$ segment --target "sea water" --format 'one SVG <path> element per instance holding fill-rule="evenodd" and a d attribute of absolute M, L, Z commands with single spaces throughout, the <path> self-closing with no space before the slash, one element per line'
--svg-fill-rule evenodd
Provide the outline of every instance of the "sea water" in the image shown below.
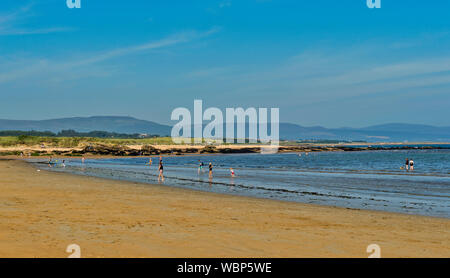
<path fill-rule="evenodd" d="M 405 213 L 450 218 L 450 149 L 437 149 L 435 150 L 394 150 L 339 152 L 284 153 L 274 154 L 245 154 L 190 156 L 177 156 L 163 157 L 165 181 L 161 184 L 165 185 L 212 192 L 298 202 L 358 209 L 366 209 Z M 153 166 L 148 165 L 149 157 L 129 158 L 87 159 L 83 165 L 80 158 L 66 159 L 64 168 L 60 163 L 51 168 L 41 161 L 37 163 L 42 168 L 84 175 L 154 184 L 158 182 L 158 157 L 153 157 Z M 406 158 L 414 159 L 414 172 L 403 169 Z M 212 180 L 208 176 L 208 166 L 210 162 L 214 165 Z M 199 172 L 198 166 L 200 161 L 204 163 L 203 170 Z M 236 176 L 231 178 L 230 167 L 235 170 Z"/>

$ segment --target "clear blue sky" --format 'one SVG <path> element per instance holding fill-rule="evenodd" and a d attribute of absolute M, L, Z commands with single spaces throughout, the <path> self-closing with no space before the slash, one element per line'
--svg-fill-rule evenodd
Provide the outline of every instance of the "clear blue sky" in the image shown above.
<path fill-rule="evenodd" d="M 358 127 L 391 122 L 430 124 L 440 126 L 450 126 L 450 1 L 382 0 L 382 9 L 367 9 L 366 0 L 313 0 L 304 1 L 236 0 L 200 1 L 82 0 L 82 9 L 67 9 L 65 0 L 0 0 L 0 87 L 1 101 L 0 118 L 15 119 L 46 119 L 60 117 L 103 115 L 127 115 L 169 124 L 171 111 L 178 106 L 192 108 L 194 99 L 202 99 L 206 107 L 279 107 L 282 122 L 331 127 L 353 126 Z"/>

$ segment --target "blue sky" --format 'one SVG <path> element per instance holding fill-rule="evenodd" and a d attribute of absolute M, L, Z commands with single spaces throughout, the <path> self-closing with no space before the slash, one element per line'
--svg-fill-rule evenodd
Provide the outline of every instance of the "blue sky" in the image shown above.
<path fill-rule="evenodd" d="M 368 9 L 364 0 L 336 0 L 294 1 L 246 0 L 200 1 L 82 0 L 82 9 L 68 9 L 64 0 L 2 0 L 0 4 L 0 92 L 2 101 L 0 119 L 46 119 L 60 117 L 103 115 L 127 115 L 169 124 L 171 111 L 178 106 L 192 108 L 194 99 L 202 99 L 205 107 L 279 107 L 281 121 L 311 126 L 341 127 L 346 126 L 359 127 L 392 122 L 416 123 L 450 127 L 450 16 L 450 1 L 382 0 L 382 9 Z"/>

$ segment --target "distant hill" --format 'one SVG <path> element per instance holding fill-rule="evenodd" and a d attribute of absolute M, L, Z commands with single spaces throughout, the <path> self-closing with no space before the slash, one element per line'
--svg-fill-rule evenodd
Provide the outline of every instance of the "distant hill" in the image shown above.
<path fill-rule="evenodd" d="M 58 132 L 62 130 L 75 130 L 79 132 L 104 131 L 110 132 L 125 133 L 131 134 L 136 133 L 143 133 L 159 135 L 163 136 L 171 134 L 171 127 L 166 125 L 162 125 L 154 122 L 136 119 L 132 117 L 106 116 L 95 116 L 93 117 L 79 117 L 44 120 L 33 121 L 33 120 L 0 120 L 0 130 L 18 130 L 29 131 L 29 130 Z"/>
<path fill-rule="evenodd" d="M 280 123 L 280 137 L 288 140 L 305 139 L 321 139 L 344 140 L 362 140 L 370 142 L 391 141 L 425 141 L 450 142 L 450 127 L 438 127 L 426 125 L 405 124 L 397 123 L 372 126 L 361 128 L 341 128 L 331 129 L 318 126 L 316 127 L 305 127 L 298 125 L 286 123 Z"/>
<path fill-rule="evenodd" d="M 438 127 L 426 125 L 420 125 L 396 123 L 372 126 L 361 128 L 338 128 L 332 129 L 319 126 L 307 127 L 289 123 L 280 123 L 280 138 L 288 140 L 316 140 L 320 139 L 331 140 L 362 140 L 370 142 L 389 141 L 425 141 L 450 142 L 450 127 Z M 138 133 L 166 136 L 171 135 L 171 126 L 159 124 L 151 121 L 141 120 L 131 117 L 107 116 L 96 116 L 92 117 L 80 117 L 33 121 L 33 120 L 0 120 L 0 130 L 43 131 L 59 132 L 62 130 L 73 130 L 80 132 L 102 131 L 131 134 Z"/>

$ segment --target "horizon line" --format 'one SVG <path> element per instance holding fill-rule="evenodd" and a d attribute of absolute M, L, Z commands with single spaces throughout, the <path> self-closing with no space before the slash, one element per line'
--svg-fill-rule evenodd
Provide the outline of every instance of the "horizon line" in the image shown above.
<path fill-rule="evenodd" d="M 95 118 L 129 118 L 137 120 L 151 122 L 159 125 L 163 125 L 171 127 L 173 125 L 158 122 L 151 120 L 138 118 L 134 116 L 128 115 L 91 115 L 89 116 L 63 116 L 54 118 L 38 119 L 18 119 L 0 118 L 0 121 L 28 121 L 32 122 L 47 121 L 57 120 L 74 119 L 78 118 L 82 119 Z M 425 126 L 439 128 L 450 128 L 450 125 L 442 125 L 444 126 L 430 124 L 420 123 L 395 122 L 388 122 L 376 124 L 367 125 L 358 127 L 345 126 L 337 127 L 328 127 L 321 125 L 312 125 L 308 126 L 297 123 L 284 121 L 280 121 L 280 124 L 289 124 L 307 128 L 317 128 L 317 127 L 329 129 L 361 129 L 380 126 L 391 125 L 402 125 Z M 268 121 L 268 125 L 272 122 Z"/>

